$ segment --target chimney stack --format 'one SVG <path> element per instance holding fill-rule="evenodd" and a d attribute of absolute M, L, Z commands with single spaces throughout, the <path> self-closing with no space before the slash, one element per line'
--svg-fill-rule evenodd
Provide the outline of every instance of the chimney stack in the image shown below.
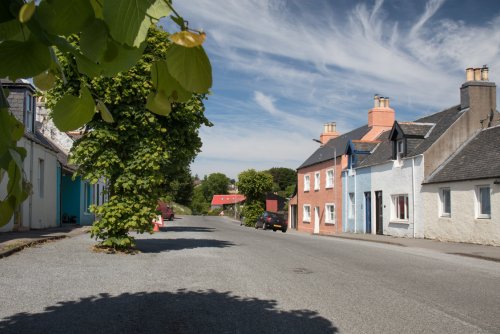
<path fill-rule="evenodd" d="M 368 127 L 385 127 L 389 128 L 393 125 L 395 118 L 395 114 L 394 110 L 390 106 L 390 97 L 383 97 L 376 94 L 374 97 L 374 107 L 368 111 Z"/>
<path fill-rule="evenodd" d="M 473 77 L 471 80 L 471 72 L 472 68 L 466 68 L 466 82 L 462 84 L 460 91 L 461 91 L 461 109 L 473 108 L 476 109 L 485 109 L 480 113 L 484 113 L 483 118 L 486 118 L 488 114 L 491 110 L 496 110 L 496 87 L 495 83 L 489 81 L 489 70 L 486 64 L 481 68 L 473 68 Z"/>
<path fill-rule="evenodd" d="M 320 140 L 322 145 L 326 144 L 330 139 L 338 137 L 339 135 L 336 131 L 336 122 L 328 122 L 330 123 L 325 123 L 323 126 L 323 132 L 320 136 Z"/>

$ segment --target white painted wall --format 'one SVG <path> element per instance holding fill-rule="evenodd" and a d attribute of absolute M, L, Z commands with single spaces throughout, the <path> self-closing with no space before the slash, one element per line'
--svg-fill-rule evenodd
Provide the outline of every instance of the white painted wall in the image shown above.
<path fill-rule="evenodd" d="M 414 158 L 403 159 L 399 165 L 393 161 L 383 164 L 371 167 L 372 176 L 371 180 L 372 198 L 372 232 L 375 228 L 375 191 L 382 191 L 383 211 L 383 234 L 404 237 L 411 237 L 424 238 L 424 221 L 422 215 L 422 201 L 419 194 L 421 190 L 423 178 L 423 156 L 419 156 Z M 398 194 L 408 194 L 409 219 L 406 221 L 398 221 L 393 218 L 393 212 L 392 195 Z"/>
<path fill-rule="evenodd" d="M 32 193 L 21 206 L 21 214 L 20 229 L 32 228 L 36 229 L 57 226 L 57 221 L 56 217 L 57 211 L 57 160 L 56 153 L 46 148 L 23 137 L 18 143 L 18 146 L 26 148 L 27 154 L 23 166 L 23 171 L 26 178 L 32 185 Z M 44 159 L 44 187 L 43 198 L 40 197 L 40 189 L 38 180 L 39 164 L 39 159 Z M 9 223 L 0 229 L 0 232 L 12 231 L 14 224 L 13 218 Z M 5 179 L 0 186 L 0 195 L 5 197 L 7 182 L 7 178 L 5 175 Z"/>
<path fill-rule="evenodd" d="M 463 242 L 500 246 L 500 185 L 494 185 L 494 179 L 486 179 L 484 180 L 466 181 L 424 185 L 422 195 L 424 209 L 425 229 L 424 234 L 426 238 L 435 239 L 444 241 Z M 491 191 L 491 219 L 480 219 L 476 218 L 476 185 L 490 185 Z M 440 207 L 439 188 L 449 187 L 451 192 L 450 196 L 451 202 L 451 217 L 440 217 Z"/>

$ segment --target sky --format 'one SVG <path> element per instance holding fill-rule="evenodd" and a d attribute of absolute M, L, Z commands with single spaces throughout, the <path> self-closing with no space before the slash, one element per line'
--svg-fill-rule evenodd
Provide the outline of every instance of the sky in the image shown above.
<path fill-rule="evenodd" d="M 500 0 L 370 0 L 362 1 L 340 0 L 226 0 L 222 1 L 206 0 L 174 1 L 175 9 L 189 21 L 190 28 L 201 29 L 208 35 L 204 47 L 212 63 L 213 87 L 206 103 L 206 116 L 215 126 L 199 129 L 203 144 L 202 151 L 191 166 L 192 173 L 202 177 L 219 171 L 231 178 L 248 169 L 265 170 L 275 166 L 295 169 L 317 149 L 319 144 L 311 139 L 318 139 L 325 122 L 336 122 L 338 133 L 345 133 L 367 123 L 367 112 L 373 105 L 373 94 L 390 97 L 390 103 L 399 121 L 410 121 L 458 104 L 460 100 L 459 89 L 465 78 L 465 68 L 489 65 L 490 81 L 500 83 Z"/>

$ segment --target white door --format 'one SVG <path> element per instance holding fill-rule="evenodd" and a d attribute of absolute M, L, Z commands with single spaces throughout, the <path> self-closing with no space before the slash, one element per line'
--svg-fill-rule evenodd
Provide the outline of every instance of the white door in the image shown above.
<path fill-rule="evenodd" d="M 314 234 L 319 234 L 320 228 L 320 212 L 319 207 L 315 207 L 314 213 L 315 211 L 314 224 Z"/>

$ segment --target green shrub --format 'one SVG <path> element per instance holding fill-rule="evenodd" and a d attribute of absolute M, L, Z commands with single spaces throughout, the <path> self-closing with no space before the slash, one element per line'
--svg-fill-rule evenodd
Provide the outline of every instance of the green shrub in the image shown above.
<path fill-rule="evenodd" d="M 245 205 L 242 210 L 242 214 L 244 218 L 244 222 L 245 226 L 247 226 L 254 227 L 260 215 L 264 212 L 264 208 L 260 202 L 253 202 L 255 203 L 250 203 Z"/>

